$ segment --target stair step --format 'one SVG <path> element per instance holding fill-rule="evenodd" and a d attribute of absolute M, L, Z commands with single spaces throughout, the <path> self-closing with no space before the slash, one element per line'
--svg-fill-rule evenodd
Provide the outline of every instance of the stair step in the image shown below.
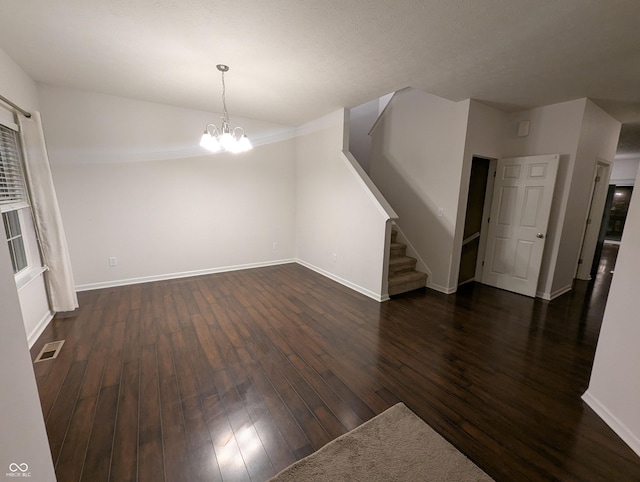
<path fill-rule="evenodd" d="M 396 228 L 392 226 L 391 237 L 388 281 L 388 294 L 391 296 L 425 287 L 427 278 L 426 274 L 415 270 L 417 260 L 406 255 L 407 245 L 397 241 L 398 232 Z"/>
<path fill-rule="evenodd" d="M 406 255 L 406 251 L 407 245 L 402 243 L 396 242 L 392 242 L 390 245 L 390 254 L 391 258 L 395 257 L 404 256 Z"/>
<path fill-rule="evenodd" d="M 400 273 L 414 271 L 416 266 L 417 260 L 414 258 L 406 256 L 399 256 L 390 258 L 389 263 L 389 275 L 398 274 Z"/>
<path fill-rule="evenodd" d="M 389 276 L 388 283 L 388 293 L 390 296 L 406 292 L 425 287 L 427 278 L 427 274 L 415 271 L 411 271 L 409 272 L 405 272 Z"/>

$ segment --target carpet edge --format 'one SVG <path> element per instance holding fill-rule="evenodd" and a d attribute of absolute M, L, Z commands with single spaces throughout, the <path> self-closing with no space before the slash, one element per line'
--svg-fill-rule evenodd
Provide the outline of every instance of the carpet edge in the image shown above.
<path fill-rule="evenodd" d="M 399 402 L 359 425 L 355 428 L 330 441 L 315 451 L 303 458 L 293 463 L 286 467 L 265 482 L 271 482 L 282 474 L 287 471 L 294 471 L 296 467 L 303 464 L 308 459 L 321 453 L 327 447 L 342 439 L 359 431 L 380 417 L 381 417 L 394 409 L 399 410 L 406 409 L 412 414 L 417 417 L 417 415 L 411 411 L 403 402 Z"/>

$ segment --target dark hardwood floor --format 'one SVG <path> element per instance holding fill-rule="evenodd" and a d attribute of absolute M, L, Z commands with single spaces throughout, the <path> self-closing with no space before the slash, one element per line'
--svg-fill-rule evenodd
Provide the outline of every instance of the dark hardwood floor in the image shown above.
<path fill-rule="evenodd" d="M 576 283 L 575 290 L 547 303 L 477 284 L 464 285 L 454 296 L 423 290 L 378 303 L 295 264 L 79 293 L 81 306 L 71 318 L 56 317 L 32 349 L 34 358 L 46 341 L 67 340 L 58 358 L 34 365 L 54 463 L 59 481 L 262 481 L 401 400 L 497 481 L 551 480 L 576 481 L 640 481 L 640 459 L 580 399 L 587 386 L 611 275 L 610 270 L 616 247 L 608 247 L 596 281 Z"/>

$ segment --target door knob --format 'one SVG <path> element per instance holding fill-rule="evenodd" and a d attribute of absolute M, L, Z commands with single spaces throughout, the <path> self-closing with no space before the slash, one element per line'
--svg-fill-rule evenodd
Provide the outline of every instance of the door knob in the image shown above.
<path fill-rule="evenodd" d="M 536 237 L 540 239 L 543 239 L 544 238 L 544 234 L 540 233 L 537 233 Z"/>

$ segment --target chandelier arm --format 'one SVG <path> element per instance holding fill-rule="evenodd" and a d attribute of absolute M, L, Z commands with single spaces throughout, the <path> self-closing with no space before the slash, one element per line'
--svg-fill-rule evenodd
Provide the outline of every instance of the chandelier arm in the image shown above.
<path fill-rule="evenodd" d="M 218 137 L 217 136 L 221 133 L 220 132 L 218 128 L 215 124 L 211 123 L 206 126 L 205 130 L 209 135 Z"/>

